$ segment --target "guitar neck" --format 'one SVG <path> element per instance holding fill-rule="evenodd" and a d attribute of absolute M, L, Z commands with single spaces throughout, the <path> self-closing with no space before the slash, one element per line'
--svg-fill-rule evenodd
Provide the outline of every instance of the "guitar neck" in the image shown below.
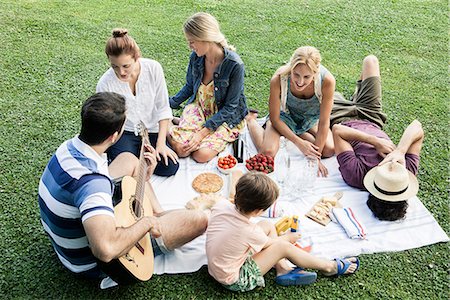
<path fill-rule="evenodd" d="M 145 150 L 146 150 L 144 145 L 146 144 L 150 144 L 149 142 L 147 130 L 143 130 L 145 131 L 142 134 L 142 142 L 139 160 L 139 169 L 137 181 L 136 186 L 136 191 L 135 195 L 136 201 L 139 204 L 135 206 L 135 212 L 137 216 L 139 212 L 138 212 L 143 202 L 145 190 L 145 183 L 147 167 L 147 164 L 145 160 L 144 154 Z"/>

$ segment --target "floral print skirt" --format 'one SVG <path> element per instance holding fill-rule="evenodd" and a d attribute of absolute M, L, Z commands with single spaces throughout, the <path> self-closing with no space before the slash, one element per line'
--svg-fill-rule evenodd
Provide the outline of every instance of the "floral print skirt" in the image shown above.
<path fill-rule="evenodd" d="M 203 128 L 204 123 L 218 111 L 214 97 L 214 89 L 213 80 L 207 85 L 201 84 L 198 90 L 195 101 L 184 108 L 179 125 L 171 127 L 169 131 L 173 140 L 179 143 L 184 144 L 188 143 L 192 135 Z M 239 134 L 243 129 L 245 125 L 245 120 L 242 120 L 235 128 L 231 129 L 225 124 L 223 124 L 216 129 L 216 131 L 205 137 L 200 143 L 199 148 L 206 148 L 220 152 L 224 150 L 228 143 L 232 142 L 238 138 Z"/>

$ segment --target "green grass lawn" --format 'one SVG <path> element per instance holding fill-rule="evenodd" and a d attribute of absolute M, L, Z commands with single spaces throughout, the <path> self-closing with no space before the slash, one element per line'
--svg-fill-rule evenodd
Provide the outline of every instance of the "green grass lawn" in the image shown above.
<path fill-rule="evenodd" d="M 321 277 L 312 286 L 284 288 L 275 284 L 273 271 L 266 275 L 266 288 L 243 294 L 235 294 L 225 291 L 209 277 L 205 268 L 193 274 L 154 276 L 151 281 L 108 291 L 99 290 L 98 283 L 76 278 L 62 267 L 53 251 L 40 223 L 37 199 L 37 189 L 39 178 L 48 160 L 62 141 L 72 137 L 79 129 L 79 111 L 82 102 L 95 91 L 96 83 L 108 66 L 104 51 L 104 44 L 113 27 L 126 27 L 139 44 L 144 56 L 159 61 L 164 69 L 170 94 L 174 94 L 183 85 L 189 53 L 182 31 L 182 24 L 188 16 L 199 11 L 207 11 L 216 16 L 231 44 L 235 45 L 246 66 L 245 87 L 249 105 L 266 113 L 270 77 L 277 67 L 286 62 L 296 47 L 308 44 L 321 49 L 324 65 L 336 76 L 337 90 L 349 96 L 359 75 L 361 62 L 366 54 L 374 54 L 380 58 L 383 83 L 383 103 L 389 119 L 386 129 L 396 142 L 405 127 L 416 117 L 422 122 L 426 134 L 419 177 L 421 189 L 418 196 L 444 229 L 449 233 L 448 180 L 449 153 L 448 34 L 448 1 L 417 0 L 365 1 L 326 0 L 256 1 L 245 0 L 133 1 L 49 1 L 1 0 L 0 5 L 0 155 L 0 220 L 1 236 L 0 291 L 4 298 L 140 298 L 171 299 L 175 298 L 314 299 L 358 298 L 367 299 L 391 298 L 400 299 L 449 299 L 448 244 L 439 244 L 399 253 L 385 253 L 361 256 L 362 269 L 354 276 L 336 279 Z"/>

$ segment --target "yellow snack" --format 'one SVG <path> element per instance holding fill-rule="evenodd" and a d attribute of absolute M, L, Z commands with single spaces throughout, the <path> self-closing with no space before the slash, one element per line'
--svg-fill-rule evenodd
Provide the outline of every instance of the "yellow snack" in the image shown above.
<path fill-rule="evenodd" d="M 291 228 L 292 218 L 293 217 L 289 217 L 285 216 L 276 223 L 275 226 L 278 236 L 285 232 Z"/>

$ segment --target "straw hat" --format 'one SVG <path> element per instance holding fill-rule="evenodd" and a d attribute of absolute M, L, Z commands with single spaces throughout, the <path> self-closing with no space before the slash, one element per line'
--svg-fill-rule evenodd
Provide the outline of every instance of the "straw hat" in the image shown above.
<path fill-rule="evenodd" d="M 372 195 L 382 200 L 394 202 L 406 200 L 416 195 L 418 191 L 418 182 L 416 176 L 405 168 L 404 166 L 396 162 L 388 163 L 383 165 L 374 167 L 368 172 L 364 178 L 364 186 Z"/>

